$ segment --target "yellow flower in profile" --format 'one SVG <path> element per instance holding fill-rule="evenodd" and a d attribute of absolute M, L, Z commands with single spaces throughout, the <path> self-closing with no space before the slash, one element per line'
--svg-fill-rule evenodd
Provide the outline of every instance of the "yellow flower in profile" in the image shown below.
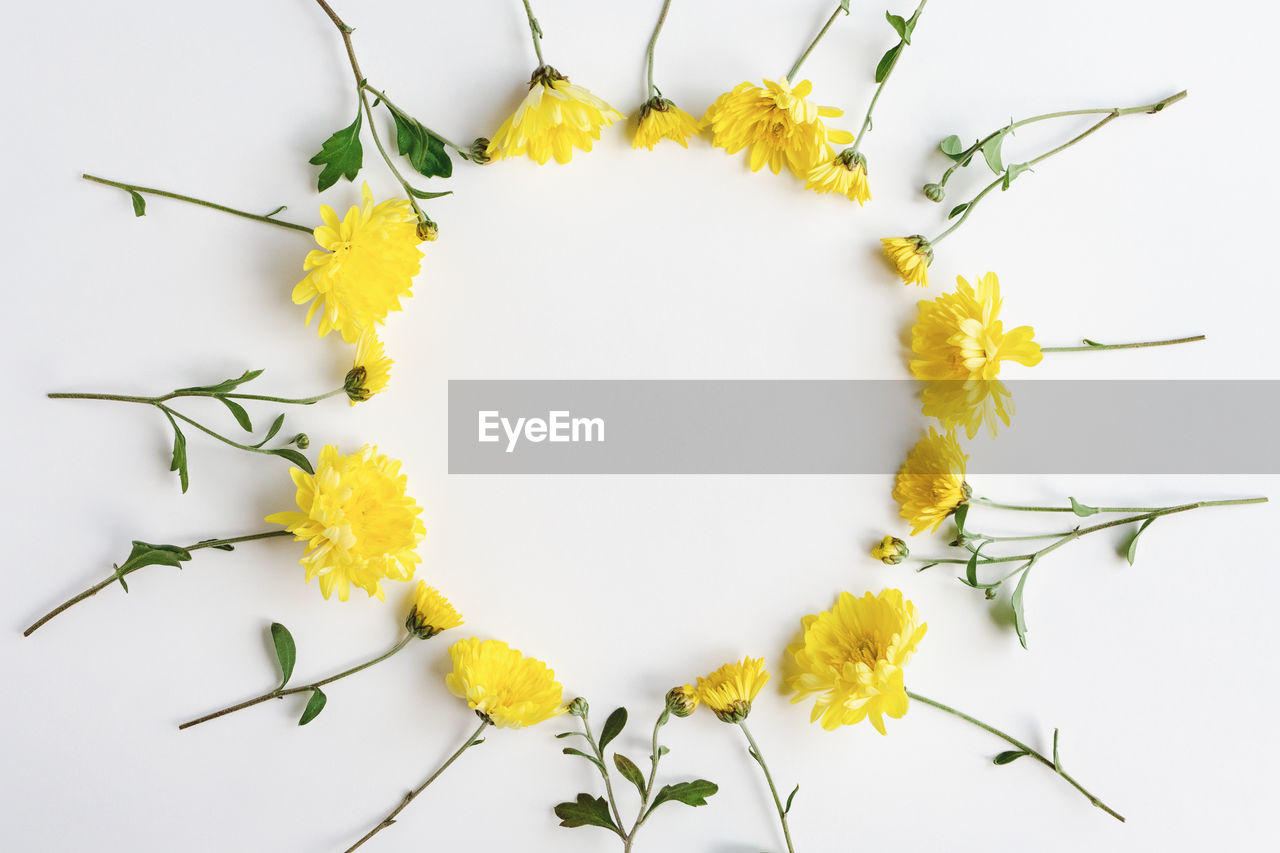
<path fill-rule="evenodd" d="M 419 273 L 422 254 L 419 248 L 418 222 L 409 202 L 403 199 L 389 200 L 375 205 L 367 182 L 362 189 L 362 206 L 352 206 L 342 221 L 329 205 L 321 205 L 320 212 L 323 223 L 312 232 L 321 249 L 309 252 L 304 261 L 305 278 L 294 287 L 292 298 L 295 304 L 311 303 L 306 318 L 306 325 L 319 312 L 318 334 L 324 336 L 336 329 L 348 343 L 354 343 L 362 331 L 382 322 L 390 311 L 401 309 L 400 299 L 411 296 L 412 279 Z"/>
<path fill-rule="evenodd" d="M 555 679 L 555 673 L 539 660 L 525 657 L 504 642 L 473 637 L 456 642 L 449 650 L 454 669 L 446 678 L 446 685 L 453 694 L 465 700 L 471 708 L 497 726 L 519 728 L 534 725 L 564 712 L 561 686 Z"/>
<path fill-rule="evenodd" d="M 486 150 L 486 155 L 493 160 L 526 155 L 543 165 L 553 156 L 561 164 L 570 162 L 575 147 L 585 151 L 592 150 L 593 141 L 600 138 L 601 130 L 624 118 L 616 109 L 584 88 L 570 83 L 568 78 L 549 66 L 542 66 L 535 71 L 530 81 L 529 92 L 513 114 L 503 122 Z"/>
<path fill-rule="evenodd" d="M 913 536 L 926 530 L 933 531 L 962 504 L 969 500 L 972 491 L 965 481 L 966 456 L 961 450 L 953 431 L 941 434 L 931 427 L 928 434 L 913 447 L 897 474 L 893 497 L 900 504 L 900 515 L 911 524 Z"/>
<path fill-rule="evenodd" d="M 812 90 L 811 81 L 801 81 L 794 89 L 785 76 L 778 82 L 765 80 L 763 88 L 744 82 L 718 97 L 705 113 L 701 124 L 712 131 L 712 144 L 733 154 L 745 148 L 750 148 L 750 168 L 756 172 L 766 165 L 777 175 L 785 164 L 799 178 L 807 178 L 813 167 L 834 154 L 830 142 L 845 144 L 853 141 L 853 135 L 845 131 L 827 129 L 821 118 L 842 116 L 843 110 L 814 104 L 806 99 Z"/>
<path fill-rule="evenodd" d="M 462 625 L 463 621 L 460 615 L 449 601 L 434 588 L 419 580 L 415 589 L 410 613 L 406 621 L 406 628 L 420 639 L 429 639 L 444 631 Z"/>
<path fill-rule="evenodd" d="M 344 389 L 350 401 L 351 406 L 364 401 L 385 390 L 390 381 L 390 369 L 395 362 L 385 355 L 384 347 L 372 329 L 366 329 L 360 336 L 357 346 L 354 365 L 345 378 Z"/>
<path fill-rule="evenodd" d="M 697 699 L 708 706 L 721 721 L 735 723 L 745 720 L 750 712 L 752 702 L 770 678 L 770 674 L 763 668 L 763 659 L 744 658 L 741 662 L 727 663 L 707 676 L 697 678 L 696 693 Z"/>
<path fill-rule="evenodd" d="M 642 106 L 633 141 L 633 150 L 643 146 L 651 150 L 663 139 L 670 139 L 688 149 L 688 138 L 695 136 L 700 132 L 699 122 L 695 117 L 677 107 L 672 101 L 656 96 Z"/>
<path fill-rule="evenodd" d="M 699 699 L 697 689 L 694 685 L 686 684 L 670 689 L 666 695 L 666 707 L 669 712 L 678 717 L 687 717 L 695 711 L 699 704 Z"/>
<path fill-rule="evenodd" d="M 915 284 L 925 287 L 929 286 L 928 268 L 934 260 L 933 250 L 929 242 L 920 234 L 904 238 L 882 238 L 883 250 L 898 274 L 905 284 Z"/>
<path fill-rule="evenodd" d="M 328 445 L 321 449 L 314 476 L 294 467 L 290 472 L 297 489 L 296 500 L 300 511 L 276 512 L 264 520 L 284 525 L 298 540 L 309 543 L 302 561 L 308 582 L 317 577 L 322 594 L 327 600 L 336 589 L 339 600 L 346 601 L 352 584 L 383 600 L 382 579 L 410 581 L 420 558 L 415 550 L 426 534 L 419 516 L 422 510 L 406 492 L 406 477 L 400 474 L 400 464 L 367 445 L 354 454 L 340 455 L 336 446 Z"/>
<path fill-rule="evenodd" d="M 809 171 L 804 188 L 823 194 L 834 192 L 862 205 L 871 199 L 867 175 L 865 157 L 848 149 L 830 160 L 816 165 Z"/>
<path fill-rule="evenodd" d="M 878 732 L 886 734 L 883 717 L 902 718 L 909 705 L 903 679 L 903 669 L 928 629 L 926 623 L 919 623 L 914 605 L 895 589 L 887 589 L 876 596 L 868 592 L 859 598 L 842 591 L 832 609 L 802 618 L 803 639 L 787 648 L 797 667 L 797 674 L 787 678 L 787 688 L 794 692 L 793 704 L 815 696 L 810 722 L 820 721 L 827 731 L 869 719 Z"/>
<path fill-rule="evenodd" d="M 873 546 L 870 553 L 873 558 L 891 566 L 901 564 L 909 555 L 909 550 L 905 542 L 901 539 L 887 534 L 877 545 Z"/>

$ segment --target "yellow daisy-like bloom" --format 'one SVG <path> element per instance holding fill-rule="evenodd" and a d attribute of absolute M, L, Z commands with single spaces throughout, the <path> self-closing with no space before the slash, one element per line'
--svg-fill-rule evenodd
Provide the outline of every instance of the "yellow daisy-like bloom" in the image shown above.
<path fill-rule="evenodd" d="M 688 138 L 698 135 L 700 128 L 699 122 L 695 117 L 679 108 L 672 101 L 656 97 L 643 104 L 633 140 L 633 148 L 637 149 L 643 146 L 651 150 L 663 139 L 670 139 L 688 149 Z"/>
<path fill-rule="evenodd" d="M 450 602 L 434 588 L 419 580 L 415 589 L 410 613 L 406 621 L 406 628 L 420 639 L 429 639 L 444 631 L 463 624 L 462 618 Z"/>
<path fill-rule="evenodd" d="M 352 407 L 358 402 L 362 402 L 385 390 L 390 381 L 390 369 L 395 362 L 385 355 L 384 346 L 372 330 L 365 330 L 360 336 L 357 346 L 354 365 L 345 377 L 344 388 Z"/>
<path fill-rule="evenodd" d="M 1009 360 L 1033 367 L 1042 360 L 1041 347 L 1033 341 L 1034 330 L 1029 326 L 1021 326 L 1005 332 L 999 314 L 1001 303 L 998 278 L 993 272 L 979 278 L 976 289 L 959 276 L 956 292 L 920 302 L 917 320 L 912 330 L 912 351 L 915 356 L 909 364 L 913 377 L 930 383 L 924 394 L 924 414 L 939 418 L 948 429 L 963 426 L 971 439 L 982 423 L 986 422 L 993 435 L 997 418 L 1007 424 L 1012 408 L 1008 390 L 997 379 L 1002 361 Z"/>
<path fill-rule="evenodd" d="M 815 696 L 810 722 L 820 721 L 827 731 L 869 719 L 878 732 L 886 734 L 883 717 L 901 718 L 909 708 L 902 670 L 926 632 L 927 624 L 919 623 L 914 605 L 895 589 L 888 589 L 875 596 L 869 592 L 859 598 L 843 591 L 831 610 L 802 618 L 803 640 L 788 647 L 788 654 L 793 656 L 799 673 L 787 679 L 787 687 L 795 693 L 791 700 L 794 704 Z"/>
<path fill-rule="evenodd" d="M 310 251 L 304 260 L 305 278 L 295 286 L 291 297 L 296 304 L 311 303 L 306 318 L 307 325 L 319 311 L 318 334 L 324 336 L 336 329 L 349 344 L 355 342 L 362 331 L 384 321 L 388 312 L 401 309 L 400 298 L 411 296 L 412 280 L 420 270 L 418 221 L 409 202 L 403 199 L 385 201 L 375 205 L 367 183 L 362 186 L 362 206 L 352 206 L 341 222 L 331 206 L 321 205 L 320 212 L 324 224 L 314 229 L 314 236 L 321 249 Z"/>
<path fill-rule="evenodd" d="M 744 658 L 741 662 L 727 663 L 707 676 L 697 678 L 696 693 L 697 699 L 708 706 L 721 721 L 735 723 L 745 720 L 750 712 L 752 702 L 770 678 L 770 674 L 763 668 L 763 659 Z"/>
<path fill-rule="evenodd" d="M 914 235 L 904 238 L 881 238 L 884 252 L 905 284 L 915 284 L 925 287 L 929 285 L 928 269 L 934 258 L 933 250 L 929 242 L 921 235 Z"/>
<path fill-rule="evenodd" d="M 835 192 L 861 205 L 871 200 L 865 158 L 859 153 L 855 153 L 848 149 L 827 162 L 821 163 L 810 170 L 804 187 L 822 194 Z"/>
<path fill-rule="evenodd" d="M 454 669 L 446 678 L 446 685 L 453 694 L 465 700 L 471 708 L 497 726 L 519 728 L 534 725 L 564 712 L 561 686 L 555 679 L 555 673 L 539 660 L 525 657 L 504 642 L 473 637 L 456 642 L 449 650 Z"/>
<path fill-rule="evenodd" d="M 526 155 L 543 165 L 552 157 L 562 164 L 570 161 L 575 147 L 589 152 L 594 141 L 600 138 L 601 130 L 624 118 L 616 109 L 584 88 L 570 83 L 568 78 L 549 66 L 543 66 L 535 71 L 530 81 L 528 93 L 513 115 L 504 121 L 486 149 L 486 155 L 493 160 Z"/>
<path fill-rule="evenodd" d="M 900 515 L 911 524 L 913 536 L 926 530 L 933 531 L 962 504 L 969 500 L 972 491 L 965 481 L 967 455 L 963 453 L 953 432 L 941 434 L 931 427 L 928 434 L 913 447 L 897 474 L 893 497 L 900 504 Z"/>
<path fill-rule="evenodd" d="M 336 446 L 328 445 L 321 449 L 314 476 L 294 467 L 290 472 L 297 489 L 298 511 L 276 512 L 264 520 L 284 525 L 300 541 L 308 541 L 307 551 L 301 561 L 308 581 L 318 577 L 322 594 L 327 600 L 336 589 L 339 600 L 346 601 L 352 584 L 383 600 L 382 579 L 410 581 L 420 558 L 415 550 L 425 535 L 425 527 L 418 517 L 422 510 L 406 492 L 406 477 L 400 474 L 400 464 L 367 445 L 354 454 L 340 455 Z"/>
<path fill-rule="evenodd" d="M 701 125 L 712 130 L 712 144 L 732 154 L 750 147 L 750 169 L 757 171 L 767 164 L 776 175 L 785 164 L 799 178 L 807 178 L 814 166 L 833 156 L 831 142 L 846 144 L 853 141 L 853 135 L 846 131 L 827 129 L 821 118 L 842 116 L 843 110 L 814 104 L 806 99 L 813 89 L 810 81 L 802 81 L 793 88 L 784 76 L 779 82 L 764 80 L 764 89 L 746 81 L 718 97 L 704 115 Z"/>

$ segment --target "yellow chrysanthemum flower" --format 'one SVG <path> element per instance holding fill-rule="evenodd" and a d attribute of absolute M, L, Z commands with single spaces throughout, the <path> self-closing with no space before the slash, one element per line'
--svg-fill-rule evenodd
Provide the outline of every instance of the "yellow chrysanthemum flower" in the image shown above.
<path fill-rule="evenodd" d="M 909 555 L 909 550 L 906 543 L 901 539 L 887 534 L 877 545 L 873 546 L 870 553 L 873 558 L 891 566 L 901 564 Z"/>
<path fill-rule="evenodd" d="M 846 150 L 832 159 L 817 165 L 811 169 L 806 180 L 805 187 L 821 194 L 836 192 L 861 205 L 871 200 L 865 159 L 862 155 Z"/>
<path fill-rule="evenodd" d="M 406 622 L 406 628 L 420 639 L 429 639 L 444 631 L 462 625 L 463 621 L 460 615 L 450 602 L 434 588 L 419 580 L 415 589 L 410 612 Z"/>
<path fill-rule="evenodd" d="M 284 525 L 300 541 L 308 541 L 307 551 L 301 561 L 308 581 L 318 577 L 322 594 L 327 600 L 336 589 L 339 600 L 346 601 L 352 584 L 383 600 L 382 579 L 409 581 L 420 558 L 415 550 L 426 534 L 419 516 L 422 510 L 406 492 L 406 477 L 400 474 L 400 464 L 367 445 L 354 454 L 340 455 L 336 446 L 328 445 L 321 449 L 314 476 L 294 467 L 290 472 L 297 487 L 296 501 L 300 510 L 272 514 L 264 520 Z"/>
<path fill-rule="evenodd" d="M 358 402 L 363 402 L 386 389 L 390 379 L 390 370 L 394 363 L 385 353 L 384 346 L 371 329 L 366 329 L 360 336 L 358 343 L 353 367 L 347 374 L 344 381 L 344 388 L 352 407 Z"/>
<path fill-rule="evenodd" d="M 616 109 L 584 88 L 570 83 L 568 78 L 549 66 L 543 66 L 535 71 L 530 81 L 528 93 L 513 115 L 504 121 L 488 146 L 485 154 L 492 160 L 526 155 L 543 165 L 553 156 L 561 164 L 571 161 L 574 147 L 590 152 L 594 140 L 600 139 L 601 130 L 624 118 Z"/>
<path fill-rule="evenodd" d="M 993 272 L 980 277 L 976 289 L 959 276 L 956 292 L 920 302 L 917 320 L 912 330 L 912 350 L 915 357 L 909 362 L 912 375 L 931 384 L 924 391 L 924 414 L 938 418 L 947 429 L 963 426 L 971 439 L 983 422 L 995 435 L 997 418 L 1008 425 L 1012 406 L 1008 391 L 997 378 L 1002 361 L 1009 360 L 1033 367 L 1043 359 L 1040 346 L 1033 341 L 1034 330 L 1029 326 L 1021 326 L 1005 332 L 999 314 L 1001 303 L 998 278 Z"/>
<path fill-rule="evenodd" d="M 470 707 L 497 726 L 519 728 L 534 725 L 564 712 L 561 686 L 555 679 L 555 673 L 539 660 L 526 657 L 503 642 L 472 637 L 456 643 L 448 649 L 453 662 L 453 671 L 446 678 L 446 685 L 453 694 L 467 701 Z"/>
<path fill-rule="evenodd" d="M 846 131 L 828 129 L 822 121 L 822 117 L 838 117 L 844 112 L 836 108 L 816 105 L 806 99 L 813 89 L 810 81 L 801 81 L 794 89 L 785 76 L 778 82 L 765 80 L 764 89 L 746 81 L 718 97 L 703 117 L 702 126 L 712 130 L 712 144 L 732 154 L 750 147 L 750 169 L 757 171 L 767 164 L 776 175 L 785 164 L 799 178 L 807 178 L 813 167 L 834 154 L 830 142 L 845 144 L 853 142 L 853 135 Z"/>
<path fill-rule="evenodd" d="M 953 432 L 939 433 L 931 427 L 928 434 L 913 447 L 897 474 L 893 497 L 900 504 L 900 515 L 911 524 L 913 536 L 926 530 L 933 531 L 962 504 L 969 500 L 972 491 L 965 481 L 967 455 L 963 453 Z"/>
<path fill-rule="evenodd" d="M 741 662 L 727 663 L 707 676 L 697 678 L 696 693 L 697 699 L 708 706 L 721 721 L 735 723 L 746 719 L 751 709 L 751 703 L 771 677 L 763 667 L 763 659 L 744 658 Z"/>
<path fill-rule="evenodd" d="M 929 285 L 928 269 L 934 257 L 931 245 L 921 234 L 903 238 L 882 238 L 883 250 L 898 274 L 905 284 L 915 284 L 925 287 Z"/>
<path fill-rule="evenodd" d="M 788 647 L 788 654 L 793 656 L 799 673 L 787 679 L 787 687 L 794 692 L 793 704 L 815 696 L 810 722 L 820 721 L 827 731 L 869 719 L 878 732 L 886 734 L 883 717 L 901 718 L 909 707 L 902 670 L 926 632 L 927 624 L 918 622 L 915 606 L 896 589 L 888 589 L 875 596 L 869 592 L 858 599 L 846 591 L 840 594 L 833 609 L 802 619 L 803 640 Z"/>
<path fill-rule="evenodd" d="M 400 298 L 411 296 L 412 279 L 420 272 L 421 253 L 417 219 L 408 201 L 403 199 L 390 200 L 375 205 L 369 185 L 363 184 L 362 206 L 352 206 L 341 222 L 331 206 L 321 205 L 320 212 L 324 224 L 314 229 L 314 236 L 321 249 L 310 251 L 304 260 L 305 278 L 294 287 L 292 298 L 295 304 L 311 303 L 306 318 L 307 325 L 319 311 L 318 333 L 321 337 L 336 329 L 348 343 L 355 342 L 362 331 L 384 321 L 388 312 L 401 309 Z"/>
<path fill-rule="evenodd" d="M 633 148 L 637 149 L 643 146 L 651 150 L 663 139 L 670 139 L 688 149 L 688 138 L 698 135 L 700 131 L 699 121 L 695 117 L 679 108 L 670 100 L 656 97 L 643 104 L 633 140 Z"/>

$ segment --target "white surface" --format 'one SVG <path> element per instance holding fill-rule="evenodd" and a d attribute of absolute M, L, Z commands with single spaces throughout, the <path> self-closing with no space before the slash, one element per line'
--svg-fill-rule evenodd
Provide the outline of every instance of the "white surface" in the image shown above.
<path fill-rule="evenodd" d="M 939 252 L 933 296 L 957 274 L 1001 273 L 1008 323 L 1032 322 L 1044 344 L 1208 333 L 1208 345 L 1047 360 L 1034 376 L 1277 377 L 1270 342 L 1277 304 L 1267 256 L 1278 186 L 1271 163 L 1274 6 L 1252 3 L 1222 15 L 1188 2 L 971 3 L 932 3 L 881 105 L 867 147 L 876 201 L 864 208 L 809 192 L 702 144 L 633 153 L 621 128 L 565 168 L 522 161 L 457 170 L 453 195 L 430 206 L 441 227 L 406 311 L 387 326 L 394 390 L 355 411 L 336 401 L 289 416 L 319 442 L 375 443 L 403 460 L 429 529 L 421 575 L 444 590 L 468 618 L 464 631 L 503 638 L 554 666 L 568 694 L 590 697 L 598 726 L 611 706 L 627 704 L 634 721 L 617 745 L 639 760 L 663 691 L 742 654 L 764 655 L 774 673 L 801 615 L 830 606 L 836 591 L 901 586 L 931 626 L 907 682 L 1039 744 L 1059 725 L 1067 769 L 1130 818 L 1120 826 L 1033 763 L 991 766 L 999 741 L 922 706 L 878 735 L 867 725 L 826 734 L 769 687 L 751 719 L 781 786 L 802 783 L 792 816 L 798 850 L 1147 850 L 1258 849 L 1272 827 L 1277 576 L 1270 564 L 1277 505 L 1188 515 L 1153 528 L 1131 570 L 1101 535 L 1057 553 L 1029 584 L 1030 653 L 951 577 L 880 567 L 864 551 L 885 530 L 900 531 L 887 477 L 491 479 L 446 476 L 444 399 L 448 378 L 884 378 L 904 375 L 899 336 L 922 293 L 899 286 L 876 256 L 879 236 L 937 231 L 944 211 L 917 192 L 946 165 L 932 146 L 951 131 L 971 138 L 1015 117 L 1050 109 L 1145 102 L 1186 86 L 1192 97 L 1159 117 L 1125 119 L 988 202 Z M 361 834 L 460 742 L 475 720 L 442 686 L 449 634 L 329 690 L 329 708 L 305 730 L 293 725 L 303 702 L 271 703 L 181 734 L 176 722 L 271 687 L 268 622 L 287 623 L 300 645 L 297 679 L 312 679 L 386 647 L 398 633 L 406 587 L 389 587 L 387 600 L 322 601 L 285 541 L 199 555 L 183 572 L 151 567 L 23 639 L 19 630 L 52 605 L 105 575 L 134 538 L 177 543 L 262 529 L 261 516 L 292 504 L 286 466 L 191 437 L 191 493 L 179 497 L 161 419 L 138 406 L 45 401 L 47 390 L 101 389 L 151 394 L 264 366 L 259 390 L 298 395 L 335 386 L 351 354 L 334 337 L 318 341 L 288 298 L 309 239 L 158 198 L 137 221 L 124 194 L 77 180 L 81 171 L 183 191 L 308 222 L 316 218 L 311 153 L 355 112 L 339 36 L 312 2 L 75 2 L 8 9 L 7 205 L 6 588 L 0 607 L 1 730 L 0 848 L 16 851 L 337 851 Z M 455 138 L 491 133 L 520 96 L 534 63 L 518 2 L 341 4 L 367 75 L 430 125 Z M 560 721 L 522 732 L 495 731 L 370 846 L 370 850 L 617 850 L 603 829 L 558 829 L 551 806 L 599 783 L 584 761 L 559 756 Z M 658 84 L 693 113 L 740 80 L 780 75 L 828 12 L 829 2 L 677 2 L 658 53 Z M 723 786 L 708 808 L 664 807 L 640 835 L 638 849 L 748 853 L 782 846 L 766 790 L 734 731 L 703 713 L 667 728 L 666 780 L 707 776 Z M 638 105 L 644 47 L 660 3 L 540 2 L 547 60 L 628 113 Z M 842 105 L 854 130 L 871 93 L 870 70 L 893 39 L 879 5 L 857 3 L 806 67 L 820 103 Z M 1057 477 L 981 483 L 987 493 L 1052 500 L 1163 501 L 1280 493 L 1278 478 L 1154 480 Z M 366 177 L 382 198 L 394 188 L 366 137 Z M 359 192 L 344 180 L 323 198 L 344 209 Z M 955 181 L 954 200 L 986 177 L 977 165 Z"/>

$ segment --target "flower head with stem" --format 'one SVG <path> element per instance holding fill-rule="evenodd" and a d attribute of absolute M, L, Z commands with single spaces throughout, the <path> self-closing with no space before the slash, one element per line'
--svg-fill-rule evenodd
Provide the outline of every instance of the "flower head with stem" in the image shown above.
<path fill-rule="evenodd" d="M 925 287 L 929 285 L 928 270 L 933 261 L 934 255 L 931 245 L 921 234 L 905 237 L 881 238 L 884 253 L 898 275 L 905 284 L 914 284 Z"/>
<path fill-rule="evenodd" d="M 713 146 L 722 148 L 730 155 L 749 148 L 749 165 L 752 171 L 758 171 L 766 165 L 777 175 L 785 166 L 800 178 L 807 178 L 813 166 L 834 155 L 830 142 L 852 142 L 850 133 L 827 128 L 822 119 L 841 116 L 844 111 L 815 104 L 807 99 L 812 91 L 812 84 L 806 80 L 794 85 L 785 77 L 776 82 L 765 79 L 763 88 L 746 82 L 719 96 L 703 116 L 702 125 L 711 131 Z"/>
<path fill-rule="evenodd" d="M 657 42 L 670 10 L 671 0 L 665 0 L 662 9 L 646 50 L 646 74 L 645 99 L 640 110 L 633 140 L 633 148 L 647 147 L 651 151 L 659 141 L 669 139 L 688 149 L 688 139 L 700 133 L 700 124 L 696 118 L 678 107 L 673 101 L 665 98 L 654 82 L 654 56 Z"/>
<path fill-rule="evenodd" d="M 927 435 L 918 441 L 908 454 L 897 474 L 893 494 L 894 499 L 899 503 L 901 516 L 911 524 L 913 535 L 938 529 L 942 522 L 970 499 L 971 490 L 964 478 L 968 456 L 963 453 L 953 432 L 940 433 L 931 427 Z"/>
<path fill-rule="evenodd" d="M 362 332 L 358 342 L 353 366 L 344 379 L 344 389 L 352 406 L 367 400 L 385 390 L 389 384 L 391 368 L 394 364 L 393 360 L 386 356 L 384 347 L 374 331 L 370 329 Z"/>

